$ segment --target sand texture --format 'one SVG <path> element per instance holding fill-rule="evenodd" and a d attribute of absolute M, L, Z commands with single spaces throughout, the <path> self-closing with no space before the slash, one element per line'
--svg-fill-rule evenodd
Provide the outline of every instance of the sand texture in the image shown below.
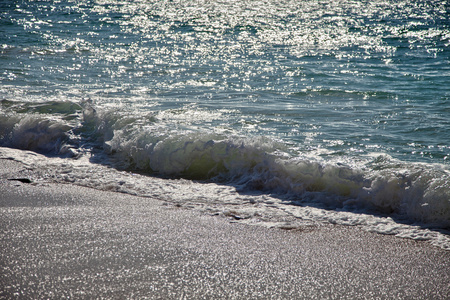
<path fill-rule="evenodd" d="M 295 230 L 268 229 L 263 227 L 232 223 L 226 218 L 177 207 L 157 200 L 63 184 L 38 184 L 14 177 L 14 172 L 23 168 L 19 163 L 9 160 L 0 160 L 0 281 L 0 299 L 215 299 L 450 299 L 450 252 L 423 242 L 366 232 L 357 228 L 333 225 L 311 226 Z"/>

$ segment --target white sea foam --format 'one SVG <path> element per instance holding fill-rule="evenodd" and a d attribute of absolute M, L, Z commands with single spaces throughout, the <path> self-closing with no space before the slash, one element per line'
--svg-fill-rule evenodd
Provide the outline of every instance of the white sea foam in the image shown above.
<path fill-rule="evenodd" d="M 313 194 L 315 202 L 324 203 L 333 208 L 352 207 L 363 207 L 376 210 L 382 213 L 402 215 L 411 220 L 434 224 L 443 227 L 450 227 L 450 184 L 448 167 L 442 165 L 401 162 L 385 154 L 352 161 L 351 157 L 343 157 L 327 160 L 311 156 L 295 156 L 279 150 L 287 148 L 279 142 L 261 137 L 242 137 L 219 134 L 212 131 L 173 130 L 166 127 L 156 117 L 146 117 L 149 122 L 146 126 L 136 126 L 136 117 L 120 118 L 114 114 L 108 113 L 97 116 L 97 128 L 101 132 L 105 150 L 114 157 L 116 165 L 120 168 L 138 170 L 161 175 L 210 180 L 233 184 L 245 190 L 261 190 L 267 193 L 277 193 L 288 194 L 299 201 L 310 201 Z"/>
<path fill-rule="evenodd" d="M 83 120 L 66 122 L 64 118 L 31 113 L 19 114 L 4 114 L 2 120 L 2 145 L 10 147 L 54 154 L 92 153 L 95 161 L 108 164 L 122 170 L 138 171 L 153 175 L 206 180 L 234 186 L 241 192 L 259 191 L 268 194 L 277 194 L 299 203 L 313 203 L 333 209 L 362 209 L 388 215 L 393 214 L 414 222 L 420 222 L 442 228 L 450 228 L 450 172 L 447 165 L 402 162 L 385 155 L 370 156 L 357 158 L 347 155 L 326 159 L 314 154 L 289 153 L 287 147 L 282 142 L 262 137 L 249 137 L 218 133 L 213 130 L 192 128 L 186 123 L 182 128 L 173 126 L 173 120 L 167 120 L 167 114 L 162 118 L 156 114 L 136 115 L 120 113 L 116 110 L 97 110 L 89 103 L 84 103 L 84 109 L 81 113 Z"/>
<path fill-rule="evenodd" d="M 29 114 L 21 115 L 13 114 L 15 115 L 2 115 L 0 123 L 0 134 L 3 145 L 15 148 L 31 150 L 42 152 L 51 152 L 60 153 L 63 144 L 68 138 L 68 133 L 71 128 L 69 125 L 64 122 L 57 120 L 53 120 L 42 116 Z"/>
<path fill-rule="evenodd" d="M 301 197 L 253 190 L 246 184 L 241 185 L 200 182 L 182 179 L 165 179 L 116 170 L 103 165 L 89 163 L 87 156 L 75 160 L 56 157 L 45 157 L 33 152 L 4 148 L 0 148 L 0 158 L 14 159 L 26 163 L 27 169 L 23 171 L 36 184 L 45 184 L 53 182 L 76 184 L 99 189 L 126 193 L 159 199 L 170 204 L 200 210 L 209 214 L 219 215 L 229 218 L 234 222 L 240 222 L 253 225 L 294 229 L 312 226 L 319 226 L 323 223 L 328 223 L 352 226 L 359 226 L 365 230 L 419 240 L 426 240 L 439 247 L 450 250 L 450 239 L 448 234 L 441 233 L 442 229 L 418 222 L 414 225 L 404 217 L 398 214 L 381 214 L 363 207 L 355 208 L 336 207 L 338 197 L 321 192 L 304 192 Z M 22 176 L 20 172 L 15 176 Z"/>
<path fill-rule="evenodd" d="M 2 156 L 17 159 L 37 171 L 37 180 L 63 182 L 151 197 L 231 218 L 235 221 L 271 227 L 294 227 L 326 222 L 344 225 L 361 226 L 370 231 L 429 241 L 443 248 L 450 249 L 449 237 L 431 229 L 450 229 L 450 183 L 448 166 L 433 164 L 403 162 L 383 154 L 354 157 L 347 155 L 326 159 L 311 152 L 305 154 L 289 152 L 288 147 L 281 142 L 269 138 L 244 136 L 191 127 L 192 122 L 178 117 L 175 127 L 169 113 L 139 115 L 95 108 L 87 101 L 78 112 L 80 119 L 65 120 L 65 115 L 75 113 L 70 111 L 53 114 L 34 113 L 34 108 L 24 113 L 3 113 L 1 120 L 1 140 L 3 146 L 54 154 L 78 153 L 78 159 L 48 158 L 2 148 Z M 158 175 L 207 181 L 202 183 L 179 179 L 163 179 L 133 174 L 128 171 L 144 172 L 151 176 Z M 102 165 L 112 166 L 128 172 L 116 171 Z M 98 163 L 93 165 L 87 158 Z M 89 152 L 90 156 L 79 156 Z"/>

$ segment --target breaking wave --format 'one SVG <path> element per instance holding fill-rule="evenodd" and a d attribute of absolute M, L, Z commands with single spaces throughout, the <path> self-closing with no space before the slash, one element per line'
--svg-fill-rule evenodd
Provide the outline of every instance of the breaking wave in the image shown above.
<path fill-rule="evenodd" d="M 329 209 L 360 208 L 387 214 L 395 214 L 414 222 L 420 222 L 443 228 L 450 228 L 450 171 L 446 165 L 403 162 L 384 154 L 380 154 L 357 157 L 346 155 L 326 159 L 310 153 L 291 153 L 283 142 L 263 137 L 240 136 L 234 133 L 225 133 L 215 129 L 197 129 L 174 124 L 156 112 L 138 115 L 117 110 L 96 110 L 88 100 L 78 105 L 69 102 L 53 103 L 50 107 L 57 108 L 50 111 L 48 106 L 35 104 L 24 107 L 15 103 L 3 101 L 0 122 L 0 146 L 30 150 L 47 154 L 77 157 L 88 152 L 97 162 L 108 163 L 119 169 L 137 171 L 154 175 L 213 181 L 232 185 L 243 191 L 259 190 L 268 193 L 284 193 L 296 203 L 320 203 Z"/>

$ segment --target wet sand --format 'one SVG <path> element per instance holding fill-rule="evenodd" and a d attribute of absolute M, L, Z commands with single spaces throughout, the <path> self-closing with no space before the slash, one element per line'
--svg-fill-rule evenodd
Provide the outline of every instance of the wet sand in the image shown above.
<path fill-rule="evenodd" d="M 330 225 L 307 227 L 301 230 L 283 230 L 233 223 L 228 219 L 173 206 L 157 200 L 63 184 L 36 183 L 11 179 L 17 170 L 24 169 L 20 163 L 0 159 L 0 299 L 60 299 L 64 298 L 83 299 L 243 299 L 450 299 L 450 252 L 423 242 L 366 232 L 354 227 Z"/>

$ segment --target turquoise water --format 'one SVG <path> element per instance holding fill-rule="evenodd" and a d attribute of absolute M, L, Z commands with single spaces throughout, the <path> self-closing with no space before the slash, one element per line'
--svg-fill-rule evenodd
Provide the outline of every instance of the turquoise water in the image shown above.
<path fill-rule="evenodd" d="M 385 212 L 396 213 L 416 221 L 436 223 L 443 228 L 450 225 L 450 7 L 447 1 L 394 0 L 346 1 L 1 1 L 0 9 L 0 145 L 70 158 L 90 157 L 91 162 L 111 165 L 117 168 L 153 175 L 207 180 L 274 193 L 287 193 L 299 201 L 331 202 L 339 208 L 349 201 Z"/>
<path fill-rule="evenodd" d="M 450 134 L 450 35 L 449 8 L 445 1 L 303 1 L 269 2 L 251 1 L 229 2 L 193 1 L 155 2 L 143 1 L 130 4 L 120 1 L 23 2 L 5 1 L 1 8 L 1 97 L 7 100 L 24 102 L 69 101 L 79 103 L 82 98 L 91 98 L 100 107 L 112 105 L 139 113 L 172 109 L 208 111 L 227 110 L 222 117 L 214 120 L 213 126 L 222 126 L 243 134 L 269 136 L 283 139 L 304 151 L 322 148 L 337 154 L 383 152 L 403 160 L 448 163 Z M 211 127 L 200 120 L 196 126 Z"/>

